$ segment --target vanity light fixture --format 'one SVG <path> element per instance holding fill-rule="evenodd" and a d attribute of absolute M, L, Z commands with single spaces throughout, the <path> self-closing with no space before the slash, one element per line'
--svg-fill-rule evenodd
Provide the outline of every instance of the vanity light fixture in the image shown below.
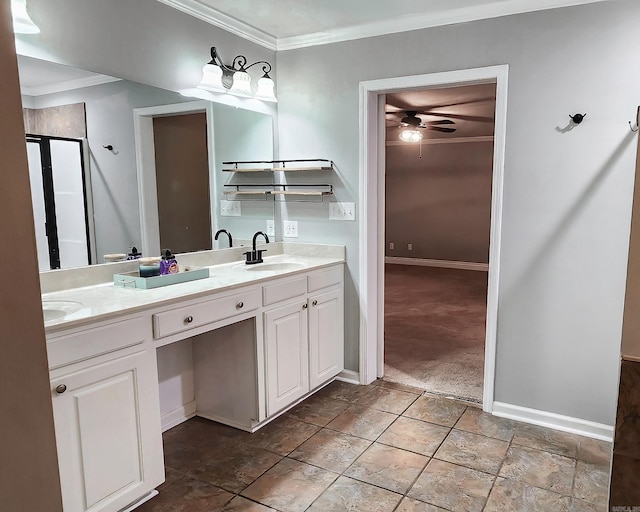
<path fill-rule="evenodd" d="M 11 8 L 12 12 L 14 33 L 19 34 L 35 34 L 40 33 L 40 28 L 33 22 L 28 13 L 26 4 L 26 0 L 11 0 Z"/>
<path fill-rule="evenodd" d="M 416 129 L 408 129 L 401 131 L 398 138 L 404 142 L 413 143 L 417 143 L 421 141 L 423 137 L 422 133 Z"/>
<path fill-rule="evenodd" d="M 203 68 L 203 77 L 198 87 L 209 91 L 225 93 L 227 92 L 239 96 L 259 99 L 264 101 L 277 102 L 274 90 L 275 85 L 269 74 L 273 68 L 267 61 L 260 61 L 247 65 L 247 58 L 241 54 L 235 57 L 231 66 L 225 65 L 220 58 L 215 47 L 211 47 L 211 60 Z M 251 91 L 251 78 L 247 70 L 258 64 L 263 64 L 262 69 L 264 75 L 258 80 L 256 94 Z"/>

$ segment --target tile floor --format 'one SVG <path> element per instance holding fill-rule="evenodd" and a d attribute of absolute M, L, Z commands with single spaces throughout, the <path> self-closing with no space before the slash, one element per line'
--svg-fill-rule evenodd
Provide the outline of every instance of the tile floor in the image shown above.
<path fill-rule="evenodd" d="M 381 381 L 365 387 L 334 382 L 253 435 L 200 418 L 192 419 L 164 433 L 166 481 L 159 489 L 160 495 L 139 508 L 136 512 L 266 512 L 270 511 L 291 512 L 432 512 L 443 511 L 494 512 L 606 512 L 611 447 L 608 443 L 493 417 L 468 404 L 422 394 L 421 390 Z"/>

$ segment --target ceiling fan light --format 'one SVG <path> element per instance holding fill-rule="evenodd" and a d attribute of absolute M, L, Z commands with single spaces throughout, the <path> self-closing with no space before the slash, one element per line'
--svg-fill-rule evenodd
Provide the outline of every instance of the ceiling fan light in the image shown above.
<path fill-rule="evenodd" d="M 266 75 L 258 80 L 257 85 L 257 90 L 255 96 L 255 98 L 260 100 L 272 102 L 276 102 L 278 101 L 275 95 L 274 89 L 275 85 L 272 79 L 267 75 Z"/>
<path fill-rule="evenodd" d="M 26 0 L 11 0 L 11 6 L 12 12 L 14 33 L 19 34 L 35 34 L 40 33 L 40 29 L 31 19 L 27 11 L 26 4 Z"/>
<path fill-rule="evenodd" d="M 226 93 L 227 91 L 223 84 L 222 80 L 223 72 L 220 66 L 209 63 L 203 67 L 203 75 L 201 81 L 197 87 L 203 89 L 216 92 Z"/>
<path fill-rule="evenodd" d="M 413 130 L 403 130 L 399 135 L 399 139 L 404 142 L 411 143 L 417 143 L 421 141 L 423 137 L 422 133 L 419 130 L 415 129 Z"/>
<path fill-rule="evenodd" d="M 235 95 L 243 97 L 253 97 L 250 84 L 251 80 L 250 75 L 245 71 L 236 71 L 233 75 L 233 82 L 229 92 Z"/>

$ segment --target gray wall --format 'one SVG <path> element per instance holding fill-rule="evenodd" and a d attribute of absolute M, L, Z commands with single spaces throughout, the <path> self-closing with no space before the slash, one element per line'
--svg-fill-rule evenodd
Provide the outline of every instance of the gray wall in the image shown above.
<path fill-rule="evenodd" d="M 635 151 L 627 121 L 634 118 L 638 102 L 640 39 L 636 36 L 640 7 L 636 0 L 620 0 L 391 35 L 278 53 L 280 156 L 325 155 L 338 163 L 340 183 L 336 198 L 358 202 L 359 122 L 358 84 L 365 80 L 503 64 L 510 64 L 499 308 L 495 400 L 612 425 L 614 417 Z M 348 274 L 354 286 L 347 287 L 347 366 L 357 367 L 357 334 L 358 224 L 316 220 L 299 224 L 301 240 L 318 240 L 347 245 Z M 568 115 L 580 111 L 589 115 L 581 126 L 565 134 L 555 129 L 567 126 Z"/>
<path fill-rule="evenodd" d="M 418 144 L 386 145 L 385 204 L 386 256 L 416 258 L 466 262 L 488 263 L 493 152 L 493 142 L 449 143 L 423 144 L 420 159 Z M 389 243 L 394 243 L 394 249 L 390 249 Z M 412 250 L 408 250 L 408 244 L 412 244 Z"/>

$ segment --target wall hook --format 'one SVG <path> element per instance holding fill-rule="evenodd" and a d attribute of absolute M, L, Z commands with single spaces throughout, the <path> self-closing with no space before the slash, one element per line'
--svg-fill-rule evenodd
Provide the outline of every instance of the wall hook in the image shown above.
<path fill-rule="evenodd" d="M 571 115 L 569 116 L 573 122 L 573 123 L 578 124 L 579 124 L 583 121 L 587 114 L 581 114 L 577 113 L 579 114 Z"/>
<path fill-rule="evenodd" d="M 629 125 L 632 132 L 638 132 L 640 129 L 640 107 L 638 107 L 638 109 L 636 117 L 635 128 L 634 127 L 631 121 L 629 121 Z"/>
<path fill-rule="evenodd" d="M 107 149 L 109 151 L 113 151 L 114 149 L 113 145 L 109 144 L 107 145 L 103 145 L 103 148 Z"/>

